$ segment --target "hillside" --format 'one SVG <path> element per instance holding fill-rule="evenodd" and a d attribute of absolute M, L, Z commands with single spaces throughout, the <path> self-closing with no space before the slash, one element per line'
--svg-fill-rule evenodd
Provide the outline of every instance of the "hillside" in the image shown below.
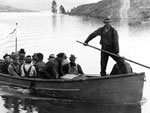
<path fill-rule="evenodd" d="M 102 18 L 108 15 L 112 15 L 112 18 L 119 19 L 120 19 L 121 15 L 120 17 L 121 0 L 120 1 L 118 0 L 103 0 L 96 3 L 88 4 L 81 5 L 77 7 L 72 9 L 70 13 L 72 15 L 78 15 L 100 18 Z M 131 24 L 137 23 L 141 23 L 141 21 L 145 20 L 149 18 L 150 18 L 150 1 L 148 0 L 144 0 L 144 3 L 143 0 L 130 0 L 130 7 L 128 11 L 128 13 L 129 19 Z"/>
<path fill-rule="evenodd" d="M 107 15 L 108 15 L 112 14 L 113 16 L 113 18 L 118 18 L 119 16 L 119 11 L 121 3 L 119 2 L 117 1 L 119 0 L 102 0 L 104 1 L 100 1 L 96 3 L 88 4 L 81 5 L 76 8 L 72 9 L 70 13 L 70 14 L 75 15 L 83 15 L 93 17 L 103 18 L 104 17 Z"/>
<path fill-rule="evenodd" d="M 1 4 L 0 5 L 0 12 L 32 12 L 34 11 L 23 9 L 19 9 L 14 7 Z"/>

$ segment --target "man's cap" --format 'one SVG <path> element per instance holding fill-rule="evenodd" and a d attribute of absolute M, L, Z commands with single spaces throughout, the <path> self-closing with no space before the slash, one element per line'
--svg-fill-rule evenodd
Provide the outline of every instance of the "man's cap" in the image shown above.
<path fill-rule="evenodd" d="M 103 21 L 105 23 L 113 21 L 112 20 L 110 16 L 106 17 L 105 17 Z"/>
<path fill-rule="evenodd" d="M 26 54 L 25 50 L 23 49 L 21 49 L 17 52 L 20 54 Z"/>
<path fill-rule="evenodd" d="M 25 62 L 31 62 L 32 60 L 31 56 L 29 55 L 28 54 L 25 58 Z"/>
<path fill-rule="evenodd" d="M 43 53 L 38 53 L 35 55 L 35 59 L 39 59 L 42 60 L 44 56 Z"/>
<path fill-rule="evenodd" d="M 55 58 L 55 55 L 54 54 L 50 54 L 48 59 L 53 58 Z"/>
<path fill-rule="evenodd" d="M 12 56 L 7 53 L 3 56 L 4 60 L 7 56 L 11 57 Z"/>
<path fill-rule="evenodd" d="M 70 58 L 76 58 L 78 57 L 74 57 L 76 56 L 72 54 L 71 53 Z"/>
<path fill-rule="evenodd" d="M 19 57 L 17 53 L 12 53 L 11 57 L 12 57 L 13 60 L 19 59 Z"/>
<path fill-rule="evenodd" d="M 63 58 L 64 56 L 64 59 L 66 55 L 64 54 L 66 53 L 61 53 L 63 52 L 59 53 L 58 52 L 57 57 L 59 57 Z"/>

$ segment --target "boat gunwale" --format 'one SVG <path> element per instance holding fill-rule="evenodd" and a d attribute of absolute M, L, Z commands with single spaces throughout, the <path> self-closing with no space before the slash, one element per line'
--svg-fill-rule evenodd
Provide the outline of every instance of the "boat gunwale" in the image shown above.
<path fill-rule="evenodd" d="M 20 78 L 0 73 L 0 76 L 3 76 L 4 80 L 2 78 L 0 81 L 0 82 L 4 81 L 4 85 L 7 84 L 9 86 L 15 86 L 23 88 L 27 88 L 32 91 L 37 91 L 37 93 L 38 95 L 38 92 L 47 91 L 53 94 L 51 95 L 47 95 L 50 96 L 58 98 L 65 98 L 65 96 L 67 97 L 65 94 L 68 94 L 69 92 L 73 94 L 73 98 L 72 96 L 68 97 L 70 98 L 74 100 L 79 100 L 79 102 L 82 98 L 84 94 L 85 98 L 83 98 L 84 101 L 97 102 L 97 98 L 96 100 L 91 100 L 91 98 L 85 96 L 84 93 L 84 91 L 87 89 L 83 89 L 79 87 L 70 87 L 68 88 L 64 87 L 60 88 L 46 87 L 45 88 L 38 85 L 37 86 L 38 87 L 30 87 L 32 82 L 37 82 L 37 85 L 39 81 L 40 82 L 47 82 L 44 84 L 47 84 L 49 82 L 58 84 L 57 83 L 61 84 L 61 83 L 65 85 L 65 84 L 70 85 L 71 82 L 77 84 L 80 82 L 82 85 L 82 81 L 84 84 L 84 81 L 88 84 L 88 81 L 94 83 L 96 82 L 100 83 L 103 79 L 104 81 L 104 82 L 108 80 L 115 80 L 115 79 L 120 80 L 125 80 L 130 81 L 130 77 L 132 77 L 132 80 L 136 78 L 137 80 L 138 78 L 141 84 L 140 85 L 140 86 L 142 89 L 140 89 L 140 95 L 144 95 L 142 94 L 143 90 L 143 85 L 144 80 L 143 77 L 145 77 L 145 73 L 143 72 L 139 73 L 133 73 L 127 74 L 115 75 L 103 77 L 99 77 L 93 78 L 93 77 L 83 80 L 64 80 L 60 79 L 60 80 L 45 79 L 41 79 L 25 78 Z M 20 81 L 19 84 L 15 84 L 15 82 L 11 83 L 9 83 L 11 79 L 11 78 L 17 81 L 21 80 L 25 82 L 27 81 L 27 85 L 25 84 L 20 84 Z M 63 95 L 64 93 L 64 96 L 64 97 L 60 95 L 60 97 L 56 95 L 55 94 L 59 93 Z M 10 80 L 8 82 L 7 80 L 5 81 L 8 77 L 8 80 L 10 77 Z M 122 103 L 124 101 L 119 101 L 119 103 Z M 135 81 L 137 85 L 139 83 Z M 125 82 L 126 85 L 129 82 Z M 102 99 L 100 98 L 96 96 L 98 99 Z M 142 99 L 139 100 L 135 102 L 138 102 Z M 79 95 L 77 94 L 81 94 L 81 96 Z M 126 101 L 127 103 L 129 102 L 127 101 Z M 83 92 L 81 91 L 84 90 Z M 114 101 L 113 99 L 112 102 Z M 90 73 L 89 75 L 91 75 Z M 113 82 L 115 81 L 111 81 Z M 7 78 L 4 78 L 5 77 Z M 111 101 L 110 102 L 111 104 Z"/>
<path fill-rule="evenodd" d="M 102 76 L 89 76 L 92 78 L 78 79 L 47 79 L 35 78 L 31 78 L 17 77 L 1 73 L 0 72 L 0 77 L 2 75 L 6 77 L 11 78 L 23 80 L 30 81 L 45 82 L 58 82 L 59 83 L 66 82 L 64 83 L 69 82 L 73 82 L 88 81 L 98 80 L 111 79 L 123 77 L 135 76 L 139 75 L 137 76 L 144 75 L 145 77 L 145 72 L 140 72 L 142 73 L 131 73 L 127 74 L 113 75 L 101 77 Z M 91 75 L 96 75 L 94 74 L 88 74 L 88 76 Z M 87 75 L 86 73 L 85 75 Z"/>

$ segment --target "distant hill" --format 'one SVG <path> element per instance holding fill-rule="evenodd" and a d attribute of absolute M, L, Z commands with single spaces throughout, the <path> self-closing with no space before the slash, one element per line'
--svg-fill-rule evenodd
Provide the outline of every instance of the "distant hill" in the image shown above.
<path fill-rule="evenodd" d="M 121 4 L 122 3 L 117 0 L 103 0 L 96 3 L 88 4 L 81 5 L 71 10 L 70 14 L 77 15 L 83 15 L 93 17 L 103 18 L 104 17 L 107 15 L 113 15 L 113 18 L 119 18 L 120 14 L 119 15 L 119 11 Z"/>
<path fill-rule="evenodd" d="M 21 9 L 10 6 L 5 5 L 1 4 L 0 5 L 0 12 L 33 12 L 35 11 L 25 9 Z"/>
<path fill-rule="evenodd" d="M 101 1 L 100 1 L 96 3 L 88 4 L 84 4 L 72 9 L 70 13 L 72 15 L 78 15 L 100 18 L 102 18 L 108 15 L 112 15 L 112 18 L 119 19 L 120 19 L 120 12 L 121 4 L 121 0 L 103 0 Z M 145 20 L 150 18 L 150 1 L 148 0 L 130 0 L 130 10 L 129 8 L 128 13 L 131 25 L 132 23 L 141 23 L 141 21 Z"/>
<path fill-rule="evenodd" d="M 150 19 L 150 0 L 132 0 L 132 2 L 130 4 L 130 8 L 128 12 L 129 17 L 130 21 L 130 23 L 134 23 L 133 24 L 137 23 L 141 23 L 142 21 L 146 21 Z"/>

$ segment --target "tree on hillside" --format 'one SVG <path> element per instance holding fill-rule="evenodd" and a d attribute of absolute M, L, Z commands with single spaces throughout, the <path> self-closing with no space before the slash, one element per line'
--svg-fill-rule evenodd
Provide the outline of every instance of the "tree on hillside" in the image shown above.
<path fill-rule="evenodd" d="M 55 0 L 53 0 L 52 3 L 52 5 L 51 12 L 55 14 L 57 13 L 57 4 Z"/>
<path fill-rule="evenodd" d="M 65 8 L 61 5 L 59 9 L 61 14 L 66 14 Z"/>

